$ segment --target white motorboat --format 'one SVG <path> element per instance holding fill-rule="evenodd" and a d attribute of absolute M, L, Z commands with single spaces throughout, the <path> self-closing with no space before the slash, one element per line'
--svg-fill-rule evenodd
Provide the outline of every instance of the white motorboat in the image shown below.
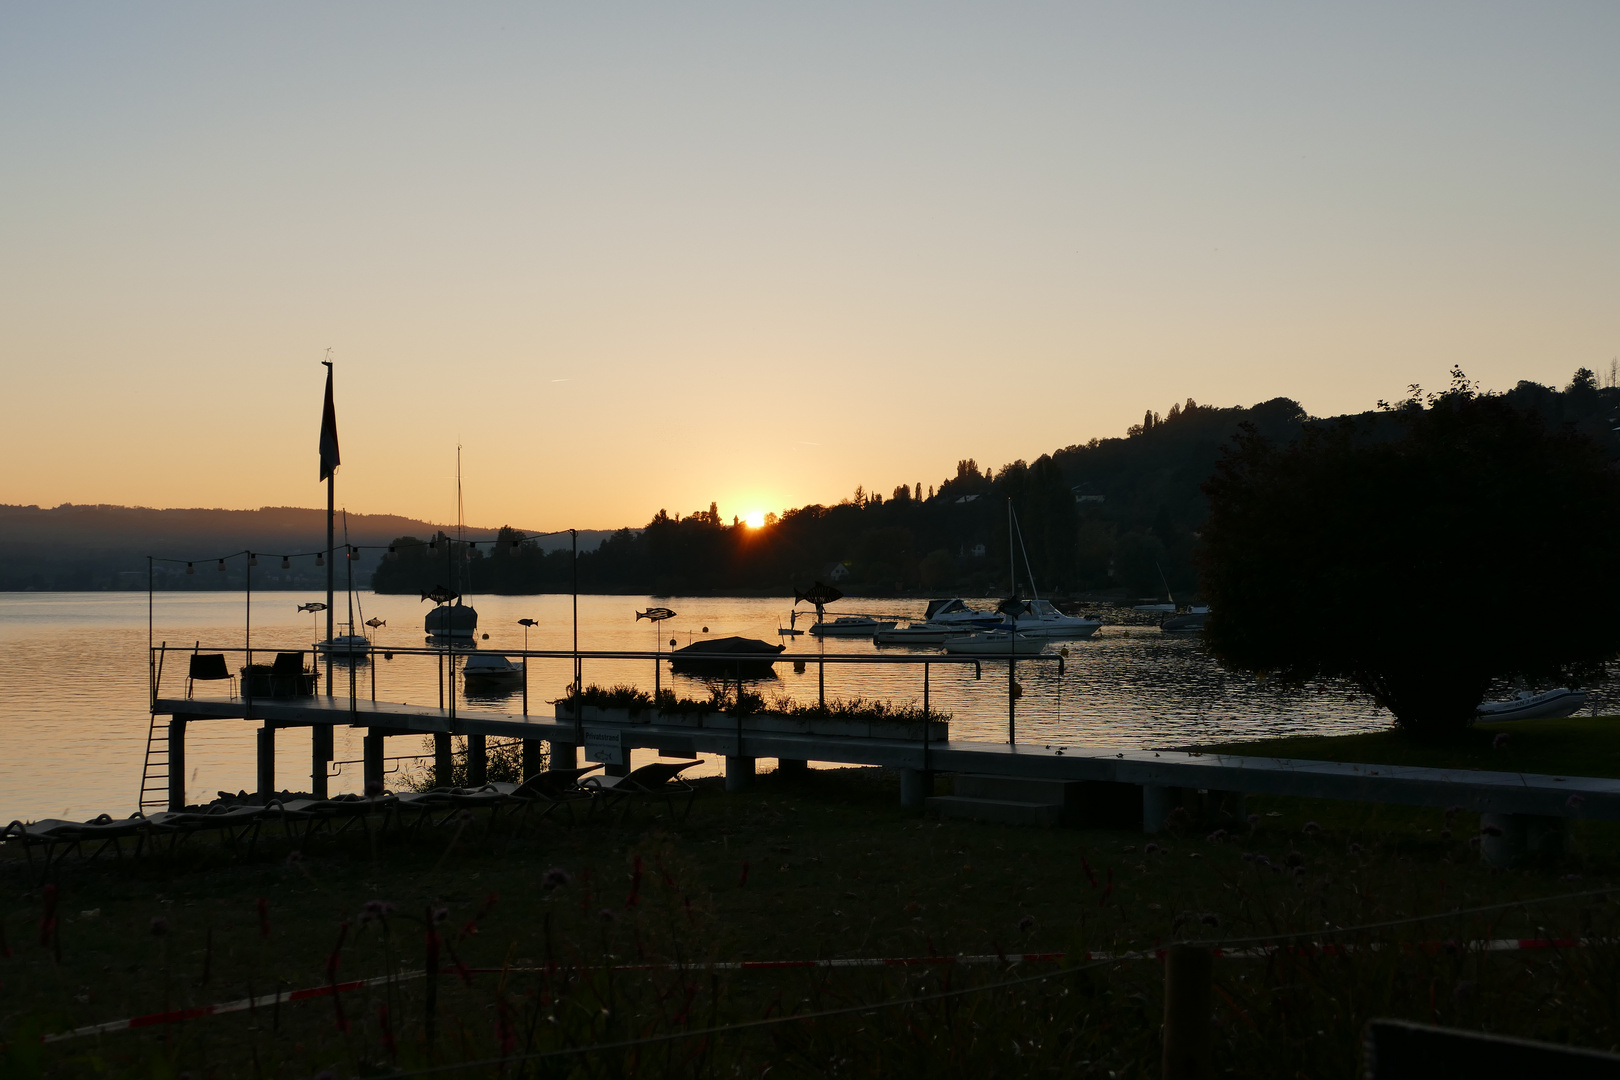
<path fill-rule="evenodd" d="M 960 597 L 944 600 L 930 600 L 922 622 L 929 625 L 951 628 L 958 628 L 965 632 L 976 630 L 991 630 L 1002 624 L 1003 620 L 999 613 L 992 611 L 981 611 L 970 608 Z"/>
<path fill-rule="evenodd" d="M 488 685 L 513 683 L 521 680 L 524 672 L 524 662 L 513 665 L 504 655 L 478 652 L 466 656 L 462 664 L 462 672 L 468 684 L 481 683 Z"/>
<path fill-rule="evenodd" d="M 1482 703 L 1477 709 L 1477 719 L 1484 721 L 1496 721 L 1530 719 L 1561 718 L 1571 716 L 1587 703 L 1588 695 L 1585 691 L 1566 688 L 1558 688 L 1538 694 L 1523 691 L 1515 698 L 1507 701 Z"/>
<path fill-rule="evenodd" d="M 1019 635 L 1055 639 L 1078 639 L 1089 638 L 1104 624 L 1099 620 L 1065 615 L 1048 601 L 1037 598 L 1028 602 L 1028 612 L 1017 616 L 1015 620 L 1016 631 Z"/>
<path fill-rule="evenodd" d="M 880 645 L 918 645 L 941 644 L 953 638 L 965 636 L 976 631 L 970 627 L 959 625 L 943 625 L 930 622 L 918 622 L 909 625 L 875 632 L 873 641 Z"/>
<path fill-rule="evenodd" d="M 371 642 L 362 634 L 345 633 L 315 644 L 314 648 L 318 653 L 336 656 L 368 656 L 372 650 Z"/>
<path fill-rule="evenodd" d="M 883 621 L 866 616 L 843 616 L 829 622 L 813 623 L 809 628 L 809 634 L 820 637 L 873 637 L 877 631 L 892 630 L 898 623 L 894 620 Z"/>
<path fill-rule="evenodd" d="M 942 645 L 948 654 L 981 657 L 986 659 L 1027 658 L 1041 655 L 1045 650 L 1048 639 L 1018 633 L 1013 635 L 1004 630 L 971 634 L 946 640 Z"/>

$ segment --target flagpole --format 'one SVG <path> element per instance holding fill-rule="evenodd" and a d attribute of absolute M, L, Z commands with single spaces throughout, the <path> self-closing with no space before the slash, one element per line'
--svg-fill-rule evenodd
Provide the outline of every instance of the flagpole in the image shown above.
<path fill-rule="evenodd" d="M 326 639 L 328 646 L 326 653 L 326 681 L 329 697 L 333 695 L 333 652 L 331 644 L 334 640 L 334 568 L 333 564 L 334 546 L 335 482 L 335 469 L 328 477 L 328 509 L 326 555 Z"/>

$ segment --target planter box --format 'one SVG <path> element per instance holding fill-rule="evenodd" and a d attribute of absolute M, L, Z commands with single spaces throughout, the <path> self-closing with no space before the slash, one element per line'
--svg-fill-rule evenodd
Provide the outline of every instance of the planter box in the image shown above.
<path fill-rule="evenodd" d="M 832 717 L 799 717 L 761 711 L 744 717 L 740 724 L 743 733 L 808 735 L 834 737 L 879 739 L 920 743 L 925 735 L 923 721 L 877 720 L 865 721 L 840 719 Z M 661 712 L 649 708 L 633 715 L 626 709 L 585 706 L 579 718 L 587 725 L 656 725 L 666 727 L 735 732 L 738 727 L 738 718 L 721 712 Z M 948 721 L 928 721 L 928 740 L 942 743 L 950 737 Z M 560 704 L 555 711 L 556 720 L 575 721 L 574 711 Z"/>
<path fill-rule="evenodd" d="M 313 671 L 304 671 L 300 673 L 273 673 L 271 664 L 254 664 L 241 668 L 240 692 L 244 697 L 259 698 L 284 699 L 314 696 L 319 673 Z"/>

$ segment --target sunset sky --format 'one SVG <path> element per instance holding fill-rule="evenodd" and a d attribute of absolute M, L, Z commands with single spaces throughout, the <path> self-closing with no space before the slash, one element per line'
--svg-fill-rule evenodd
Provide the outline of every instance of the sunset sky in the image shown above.
<path fill-rule="evenodd" d="M 1107 435 L 1189 396 L 1214 405 L 1293 396 L 1316 416 L 1367 408 L 1417 382 L 1438 387 L 1454 362 L 1491 389 L 1525 378 L 1563 385 L 1578 365 L 1605 371 L 1620 349 L 1620 8 L 1612 4 L 821 4 L 10 4 L 0 8 L 0 341 L 6 401 L 0 503 L 239 507 L 321 504 L 316 448 L 325 350 L 333 350 L 343 457 L 338 498 L 352 510 L 453 519 L 456 445 L 463 446 L 468 521 L 543 529 L 640 525 L 661 507 L 684 514 L 717 501 L 725 517 L 944 478 L 962 456 L 993 465 Z"/>

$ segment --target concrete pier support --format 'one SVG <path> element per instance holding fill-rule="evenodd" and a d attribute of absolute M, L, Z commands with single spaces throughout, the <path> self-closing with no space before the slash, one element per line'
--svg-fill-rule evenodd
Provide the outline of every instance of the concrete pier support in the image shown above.
<path fill-rule="evenodd" d="M 380 729 L 369 729 L 363 739 L 363 776 L 365 785 L 369 788 L 374 784 L 380 787 L 384 784 L 385 758 L 385 736 Z"/>
<path fill-rule="evenodd" d="M 572 769 L 578 767 L 578 745 L 570 742 L 552 741 L 550 747 L 550 768 L 555 769 Z"/>
<path fill-rule="evenodd" d="M 486 736 L 479 734 L 471 734 L 467 736 L 468 759 L 468 787 L 480 787 L 487 783 L 487 761 Z"/>
<path fill-rule="evenodd" d="M 755 775 L 756 758 L 749 756 L 740 756 L 726 755 L 725 760 L 725 780 L 724 787 L 727 792 L 739 792 L 747 790 L 752 786 Z"/>
<path fill-rule="evenodd" d="M 901 806 L 910 809 L 919 809 L 923 807 L 925 800 L 933 794 L 933 772 L 929 770 L 902 768 L 900 772 L 901 790 Z"/>
<path fill-rule="evenodd" d="M 1566 818 L 1518 814 L 1482 814 L 1480 845 L 1482 859 L 1488 866 L 1509 867 L 1538 859 L 1556 857 L 1563 854 L 1566 832 Z"/>
<path fill-rule="evenodd" d="M 183 811 L 186 804 L 186 765 L 185 748 L 186 720 L 171 717 L 168 726 L 168 792 L 169 810 L 173 812 Z"/>
<path fill-rule="evenodd" d="M 1145 833 L 1158 833 L 1166 827 L 1167 820 L 1172 811 L 1181 805 L 1183 789 L 1178 788 L 1143 785 L 1142 790 L 1142 828 Z"/>
<path fill-rule="evenodd" d="M 778 758 L 777 771 L 787 776 L 802 777 L 808 773 L 808 761 L 804 759 Z"/>
<path fill-rule="evenodd" d="M 525 739 L 522 743 L 522 758 L 521 767 L 523 778 L 526 780 L 542 771 L 542 757 L 541 740 L 533 739 Z"/>
<path fill-rule="evenodd" d="M 268 803 L 275 793 L 275 728 L 267 722 L 257 731 L 257 791 L 262 805 Z"/>
<path fill-rule="evenodd" d="M 333 758 L 334 733 L 331 725 L 317 724 L 311 727 L 312 745 L 311 770 L 311 792 L 315 798 L 324 799 L 328 798 L 328 774 L 327 767 Z"/>
<path fill-rule="evenodd" d="M 434 786 L 439 787 L 447 787 L 452 785 L 453 769 L 453 749 L 452 736 L 447 733 L 435 733 L 433 737 L 434 743 Z"/>

